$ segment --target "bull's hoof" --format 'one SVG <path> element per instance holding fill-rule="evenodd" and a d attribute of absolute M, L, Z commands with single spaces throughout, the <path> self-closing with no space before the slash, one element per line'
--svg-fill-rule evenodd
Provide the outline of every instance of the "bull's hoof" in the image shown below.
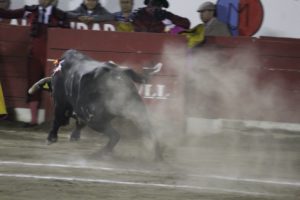
<path fill-rule="evenodd" d="M 35 123 L 25 123 L 21 126 L 24 128 L 30 128 L 35 127 L 39 124 Z"/>
<path fill-rule="evenodd" d="M 49 145 L 50 145 L 57 142 L 58 139 L 56 138 L 49 138 L 46 140 L 46 144 Z"/>
<path fill-rule="evenodd" d="M 163 155 L 164 149 L 164 148 L 158 144 L 156 144 L 155 155 L 155 161 L 159 162 L 164 161 Z"/>
<path fill-rule="evenodd" d="M 154 158 L 155 162 L 160 162 L 164 161 L 164 159 L 162 155 L 163 154 L 158 154 L 160 155 L 155 155 L 155 160 Z"/>
<path fill-rule="evenodd" d="M 99 158 L 112 157 L 113 153 L 113 151 L 111 150 L 109 150 L 105 148 L 106 149 L 103 149 L 97 152 L 95 155 L 97 155 Z"/>
<path fill-rule="evenodd" d="M 80 137 L 70 137 L 69 141 L 72 142 L 76 142 L 80 140 Z"/>
<path fill-rule="evenodd" d="M 89 159 L 96 160 L 110 160 L 113 156 L 112 152 L 108 152 L 100 150 L 101 151 L 97 151 L 92 153 L 88 156 Z"/>

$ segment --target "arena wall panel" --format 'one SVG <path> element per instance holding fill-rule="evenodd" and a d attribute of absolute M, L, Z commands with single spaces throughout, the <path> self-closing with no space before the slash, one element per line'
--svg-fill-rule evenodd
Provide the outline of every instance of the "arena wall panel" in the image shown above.
<path fill-rule="evenodd" d="M 249 73 L 253 78 L 253 83 L 260 95 L 261 99 L 256 99 L 250 95 L 251 91 L 244 90 L 238 91 L 236 95 L 229 96 L 225 106 L 213 91 L 206 93 L 200 88 L 189 87 L 189 81 L 185 75 L 190 70 L 188 66 L 189 56 L 187 52 L 169 52 L 164 49 L 165 45 L 171 46 L 177 44 L 185 49 L 185 41 L 183 37 L 179 36 L 164 34 L 138 33 L 124 33 L 99 31 L 58 29 L 49 29 L 48 54 L 48 59 L 58 59 L 65 50 L 72 48 L 79 50 L 95 59 L 106 61 L 111 60 L 119 64 L 129 66 L 140 72 L 143 66 L 147 66 L 162 61 L 165 65 L 160 73 L 150 81 L 152 91 L 147 92 L 145 101 L 153 111 L 159 110 L 166 114 L 171 121 L 177 122 L 189 117 L 194 117 L 216 119 L 222 118 L 229 119 L 241 119 L 300 123 L 300 109 L 298 105 L 300 98 L 300 39 L 264 37 L 259 38 L 239 37 L 208 37 L 199 50 L 207 54 L 214 53 L 221 55 L 223 61 L 232 64 L 226 69 L 243 73 Z M 11 108 L 26 108 L 27 73 L 28 45 L 30 41 L 29 28 L 25 26 L 14 26 L 0 24 L 0 77 L 7 106 Z M 251 70 L 247 71 L 235 61 L 235 55 L 240 52 L 251 52 L 258 62 Z M 46 109 L 46 120 L 51 120 L 51 103 L 50 96 L 44 92 L 44 100 L 42 104 L 42 109 Z M 158 85 L 165 85 L 164 93 L 171 93 L 167 99 L 154 98 Z M 274 93 L 279 94 L 281 98 L 264 100 L 264 92 L 271 85 Z M 178 65 L 183 67 L 179 69 L 169 65 L 175 56 L 187 58 L 178 60 Z M 46 72 L 49 76 L 54 70 L 51 62 L 46 63 Z M 199 70 L 194 75 L 200 78 L 209 77 L 204 70 Z M 222 90 L 222 82 L 212 82 L 210 86 Z M 260 113 L 252 112 L 252 109 L 261 109 Z M 249 98 L 253 103 L 249 104 Z"/>

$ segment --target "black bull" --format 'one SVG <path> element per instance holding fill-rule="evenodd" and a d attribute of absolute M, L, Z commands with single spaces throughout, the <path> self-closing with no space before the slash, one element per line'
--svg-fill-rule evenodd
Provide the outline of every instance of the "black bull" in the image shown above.
<path fill-rule="evenodd" d="M 113 128 L 111 123 L 114 118 L 119 117 L 123 117 L 134 122 L 148 139 L 152 142 L 151 145 L 154 148 L 156 159 L 161 159 L 162 157 L 158 141 L 152 131 L 153 131 L 150 121 L 147 115 L 147 111 L 142 99 L 133 81 L 138 78 L 132 71 L 122 69 L 115 65 L 105 62 L 98 62 L 75 50 L 68 50 L 62 55 L 61 69 L 53 74 L 51 79 L 53 102 L 54 100 L 54 119 L 52 127 L 47 139 L 49 144 L 57 141 L 59 127 L 66 124 L 71 116 L 75 113 L 77 119 L 76 128 L 71 134 L 71 138 L 75 139 L 79 138 L 81 129 L 86 125 L 94 130 L 102 133 L 108 136 L 109 140 L 105 147 L 101 150 L 101 153 L 109 153 L 113 151 L 114 146 L 118 143 L 120 136 L 118 132 Z"/>

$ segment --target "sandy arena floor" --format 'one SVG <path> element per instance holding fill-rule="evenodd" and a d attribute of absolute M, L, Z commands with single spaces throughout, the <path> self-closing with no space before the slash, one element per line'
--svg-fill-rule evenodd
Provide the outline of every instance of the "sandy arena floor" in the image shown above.
<path fill-rule="evenodd" d="M 151 153 L 146 151 L 142 144 L 141 139 L 124 136 L 111 157 L 99 157 L 96 152 L 108 141 L 105 137 L 90 130 L 85 129 L 79 142 L 68 142 L 70 128 L 65 128 L 61 130 L 58 143 L 51 145 L 46 145 L 45 141 L 48 129 L 43 127 L 24 129 L 17 125 L 1 121 L 0 126 L 0 200 L 7 200 L 19 199 L 24 200 L 40 199 L 47 200 L 97 200 L 101 199 L 110 200 L 133 200 L 176 200 L 197 200 L 201 199 L 210 200 L 234 200 L 293 200 L 300 199 L 300 133 L 274 133 L 260 130 L 243 132 L 225 130 L 219 134 L 210 134 L 199 136 L 177 133 L 171 136 L 164 136 L 161 140 L 164 146 L 164 162 L 154 162 Z"/>

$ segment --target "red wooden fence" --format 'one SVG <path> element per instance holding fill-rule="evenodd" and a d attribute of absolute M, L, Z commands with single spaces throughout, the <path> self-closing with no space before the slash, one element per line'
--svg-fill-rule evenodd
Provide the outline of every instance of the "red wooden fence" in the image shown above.
<path fill-rule="evenodd" d="M 139 71 L 141 67 L 150 63 L 163 62 L 164 66 L 163 71 L 153 78 L 148 87 L 152 90 L 143 94 L 148 105 L 151 113 L 166 113 L 170 121 L 176 122 L 183 121 L 184 117 L 247 119 L 289 122 L 300 122 L 300 115 L 298 103 L 300 99 L 300 40 L 295 39 L 266 37 L 258 38 L 237 37 L 233 38 L 209 37 L 197 56 L 202 60 L 208 59 L 210 55 L 216 54 L 222 58 L 218 65 L 226 68 L 225 72 L 217 68 L 209 72 L 200 66 L 200 70 L 190 71 L 190 56 L 183 51 L 164 51 L 164 44 L 169 43 L 178 43 L 182 47 L 186 41 L 180 36 L 161 34 L 139 33 L 122 33 L 112 32 L 51 29 L 49 34 L 48 53 L 48 58 L 58 58 L 67 49 L 72 48 L 77 49 L 99 60 L 112 60 L 118 63 L 127 65 Z M 27 72 L 26 68 L 27 56 L 27 48 L 29 40 L 28 27 L 0 25 L 0 79 L 3 87 L 6 103 L 9 108 L 26 108 L 26 86 Z M 252 84 L 249 88 L 239 87 L 234 91 L 230 88 L 230 83 L 235 83 L 242 86 L 246 80 L 241 79 L 235 80 L 231 72 L 236 72 L 250 79 Z M 256 64 L 251 69 L 242 67 L 249 64 L 249 59 L 243 63 L 237 57 L 241 52 L 253 56 L 256 60 Z M 185 76 L 185 82 L 182 75 L 188 72 L 192 72 L 194 78 L 201 80 L 202 87 L 190 86 L 191 81 L 189 76 Z M 51 101 L 46 93 L 43 107 L 51 111 Z M 214 71 L 218 74 L 223 74 L 223 78 L 213 81 L 212 75 Z M 157 94 L 157 88 L 165 87 L 161 99 Z M 219 98 L 219 91 L 227 93 L 226 99 Z M 48 62 L 46 72 L 51 75 L 52 67 Z M 264 95 L 269 87 L 274 94 L 270 95 Z M 217 89 L 212 91 L 204 91 L 209 82 L 209 88 Z M 177 64 L 172 66 L 175 57 Z M 227 76 L 232 82 L 225 80 Z M 158 112 L 162 107 L 164 112 Z M 260 95 L 253 95 L 256 91 Z M 257 109 L 261 112 L 252 112 Z"/>
<path fill-rule="evenodd" d="M 217 63 L 212 65 L 213 69 L 208 70 L 206 69 L 198 71 L 198 79 L 203 79 L 206 84 L 210 83 L 208 92 L 202 87 L 196 87 L 191 84 L 186 93 L 188 94 L 186 107 L 188 116 L 218 119 L 216 118 L 236 119 L 259 120 L 263 121 L 300 122 L 300 107 L 298 106 L 300 99 L 300 40 L 296 39 L 264 37 L 260 38 L 234 37 L 230 38 L 224 37 L 212 37 L 207 39 L 206 43 L 201 47 L 197 56 L 207 59 L 220 59 Z M 217 55 L 210 57 L 210 54 Z M 196 65 L 196 67 L 202 68 Z"/>

